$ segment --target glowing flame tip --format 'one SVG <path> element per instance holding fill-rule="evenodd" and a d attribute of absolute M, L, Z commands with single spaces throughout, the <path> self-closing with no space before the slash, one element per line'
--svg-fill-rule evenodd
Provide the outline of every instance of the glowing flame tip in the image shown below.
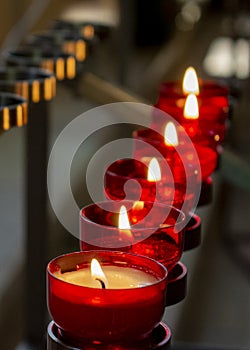
<path fill-rule="evenodd" d="M 120 209 L 119 217 L 119 221 L 118 225 L 119 229 L 129 230 L 131 228 L 130 225 L 128 216 L 126 208 L 123 204 Z"/>
<path fill-rule="evenodd" d="M 102 269 L 100 264 L 97 259 L 93 258 L 91 262 L 91 275 L 94 280 L 97 280 L 103 283 L 106 288 L 108 283 L 108 282 L 106 277 Z"/>
<path fill-rule="evenodd" d="M 161 180 L 161 171 L 159 163 L 156 158 L 152 158 L 150 162 L 148 167 L 148 171 L 147 180 L 151 182 L 155 182 Z"/>
<path fill-rule="evenodd" d="M 188 67 L 185 72 L 182 85 L 183 91 L 184 94 L 187 95 L 191 93 L 198 95 L 199 93 L 199 85 L 197 75 L 195 69 L 192 67 Z"/>
<path fill-rule="evenodd" d="M 177 133 L 176 128 L 173 122 L 168 122 L 166 125 L 164 135 L 164 141 L 167 146 L 173 146 L 171 147 L 178 146 L 179 142 L 178 141 L 178 137 Z"/>
<path fill-rule="evenodd" d="M 187 119 L 198 119 L 199 115 L 199 109 L 197 97 L 193 94 L 189 94 L 186 99 L 186 100 L 184 108 L 184 117 Z"/>

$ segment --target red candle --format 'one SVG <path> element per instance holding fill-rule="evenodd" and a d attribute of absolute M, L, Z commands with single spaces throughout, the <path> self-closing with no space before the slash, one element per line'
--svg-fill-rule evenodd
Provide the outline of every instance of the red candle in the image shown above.
<path fill-rule="evenodd" d="M 198 177 L 197 173 L 192 165 L 187 168 L 188 172 L 187 174 L 182 165 L 176 163 L 170 176 L 168 169 L 165 165 L 162 159 L 152 158 L 146 159 L 144 156 L 144 161 L 148 163 L 146 166 L 146 164 L 134 159 L 127 159 L 119 160 L 110 165 L 105 174 L 105 189 L 107 196 L 113 200 L 122 200 L 126 198 L 135 200 L 138 199 L 142 201 L 157 201 L 171 205 L 181 210 L 185 213 L 186 223 L 190 219 L 189 215 L 193 210 L 196 204 L 196 197 Z M 131 182 L 131 186 L 127 185 L 131 179 L 135 180 L 140 186 L 136 186 Z M 157 168 L 159 171 L 158 178 L 154 175 L 150 180 L 150 174 L 157 174 Z M 187 176 L 189 179 L 190 186 L 187 185 Z M 156 170 L 152 167 L 155 166 Z"/>
<path fill-rule="evenodd" d="M 157 104 L 160 109 L 161 103 L 168 104 L 176 104 L 183 103 L 182 101 L 189 93 L 193 93 L 197 95 L 200 107 L 204 104 L 216 106 L 221 109 L 224 113 L 228 113 L 229 107 L 228 97 L 229 95 L 229 88 L 226 86 L 213 81 L 205 81 L 198 79 L 195 70 L 190 66 L 186 71 L 184 77 L 183 82 L 165 82 L 160 85 L 160 94 L 159 99 Z"/>
<path fill-rule="evenodd" d="M 86 344 L 108 344 L 133 342 L 147 337 L 160 322 L 163 315 L 165 304 L 165 292 L 167 281 L 167 271 L 165 267 L 157 262 L 145 257 L 127 253 L 106 251 L 91 251 L 87 252 L 78 252 L 65 255 L 56 258 L 49 263 L 47 269 L 47 294 L 48 306 L 51 316 L 59 328 L 62 339 L 69 339 L 82 346 Z M 91 259 L 98 259 L 104 274 L 106 271 L 107 285 L 103 289 L 100 282 L 103 277 L 98 275 L 98 269 L 91 277 L 90 270 Z M 133 287 L 125 285 L 127 280 L 132 283 Z M 136 287 L 134 280 L 139 280 Z M 92 286 L 93 282 L 97 284 Z"/>
<path fill-rule="evenodd" d="M 215 169 L 217 164 L 217 153 L 212 149 L 199 144 L 191 144 L 186 142 L 186 134 L 182 127 L 178 127 L 177 133 L 178 135 L 178 143 L 175 154 L 171 154 L 172 159 L 174 158 L 173 168 L 178 167 L 183 168 L 185 165 L 185 172 L 188 165 L 194 166 L 194 169 L 201 169 L 201 177 L 203 181 L 209 176 L 210 176 Z M 147 156 L 149 157 L 153 156 L 151 148 L 147 147 L 147 143 L 157 149 L 167 160 L 169 156 L 169 148 L 166 144 L 163 136 L 155 131 L 151 129 L 141 129 L 133 133 L 135 139 L 141 140 L 145 142 L 139 143 L 135 142 L 134 157 L 137 159 Z"/>
<path fill-rule="evenodd" d="M 188 169 L 188 173 L 185 172 L 183 167 L 179 168 L 176 166 L 174 169 L 173 179 L 165 174 L 162 160 L 153 158 L 147 165 L 135 159 L 123 159 L 115 162 L 109 166 L 105 174 L 105 192 L 108 198 L 115 200 L 124 200 L 125 198 L 138 199 L 142 201 L 149 200 L 153 202 L 156 200 L 173 206 L 183 211 L 185 216 L 184 250 L 193 248 L 199 245 L 201 219 L 196 215 L 193 214 L 197 203 L 197 194 L 199 194 L 199 190 L 197 182 L 199 179 L 192 165 Z M 150 165 L 154 164 L 154 159 L 158 164 L 160 171 L 160 176 L 154 176 L 153 181 L 149 181 Z M 130 187 L 128 184 L 131 179 L 136 181 L 141 186 L 136 186 L 132 182 Z M 153 169 L 153 174 L 158 172 Z M 158 196 L 155 195 L 158 189 Z M 185 180 L 188 176 L 189 181 Z"/>
<path fill-rule="evenodd" d="M 221 111 L 221 109 L 215 105 L 205 104 L 199 105 L 197 98 L 194 94 L 189 94 L 186 99 L 182 99 L 182 104 L 170 104 L 168 100 L 157 105 L 157 107 L 169 114 L 182 125 L 185 130 L 193 142 L 204 144 L 216 149 L 217 145 L 222 143 L 224 141 L 226 128 L 225 122 L 227 114 Z M 166 117 L 162 114 L 154 111 L 152 118 L 152 124 L 153 128 L 155 125 L 162 126 L 166 124 Z"/>
<path fill-rule="evenodd" d="M 156 202 L 142 201 L 121 201 L 108 201 L 94 204 L 87 206 L 80 211 L 80 228 L 81 250 L 94 250 L 103 249 L 128 251 L 137 254 L 143 255 L 159 261 L 170 271 L 180 259 L 183 249 L 183 240 L 185 221 L 185 215 L 179 210 L 168 205 Z M 123 222 L 118 221 L 122 218 Z"/>

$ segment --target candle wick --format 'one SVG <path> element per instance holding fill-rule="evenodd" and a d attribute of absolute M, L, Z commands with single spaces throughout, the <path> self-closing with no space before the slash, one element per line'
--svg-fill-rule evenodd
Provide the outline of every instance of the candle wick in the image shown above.
<path fill-rule="evenodd" d="M 101 286 L 102 289 L 106 289 L 106 287 L 104 281 L 98 278 L 95 278 L 96 281 L 100 282 Z"/>

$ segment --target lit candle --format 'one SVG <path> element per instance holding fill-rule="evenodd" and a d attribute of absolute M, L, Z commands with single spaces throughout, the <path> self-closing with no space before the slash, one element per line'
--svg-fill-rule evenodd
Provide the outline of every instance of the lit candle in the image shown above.
<path fill-rule="evenodd" d="M 87 206 L 80 211 L 80 228 L 81 248 L 83 251 L 90 250 L 104 250 L 102 249 L 129 251 L 136 254 L 143 255 L 161 262 L 170 271 L 180 259 L 183 248 L 183 240 L 185 221 L 185 216 L 183 212 L 169 205 L 157 202 L 143 201 L 143 206 L 141 201 L 124 201 L 122 216 L 125 219 L 126 225 L 121 224 L 121 219 L 119 220 L 119 202 L 111 201 L 97 203 Z M 121 226 L 117 223 L 120 221 Z M 147 183 L 153 184 L 151 181 Z"/>
<path fill-rule="evenodd" d="M 197 120 L 199 117 L 199 108 L 197 99 L 195 95 L 193 94 L 189 94 L 186 99 L 184 108 L 184 112 L 183 114 L 185 119 L 192 120 Z"/>
<path fill-rule="evenodd" d="M 188 67 L 186 71 L 182 82 L 165 82 L 160 85 L 160 93 L 158 101 L 156 107 L 165 111 L 168 112 L 167 107 L 178 107 L 183 108 L 185 103 L 185 99 L 187 95 L 191 93 L 196 95 L 198 100 L 199 106 L 202 110 L 202 114 L 207 111 L 207 113 L 212 111 L 218 118 L 224 118 L 224 120 L 227 118 L 229 110 L 229 100 L 228 102 L 229 91 L 228 87 L 212 81 L 203 81 L 197 77 L 196 70 L 192 67 Z"/>
<path fill-rule="evenodd" d="M 182 125 L 185 130 L 192 141 L 212 148 L 216 151 L 218 143 L 219 145 L 224 141 L 226 128 L 225 123 L 226 114 L 216 105 L 201 103 L 200 102 L 195 94 L 191 93 L 186 97 L 176 100 L 176 103 L 171 102 L 168 98 L 163 104 L 156 106 L 166 112 Z M 165 116 L 158 113 L 153 113 L 151 127 L 155 128 L 159 128 L 164 126 L 166 122 Z"/>
<path fill-rule="evenodd" d="M 195 136 L 197 134 L 197 130 L 199 123 L 199 108 L 197 98 L 194 94 L 189 94 L 186 99 L 183 113 L 183 117 L 184 121 L 180 123 L 184 128 L 188 135 L 191 137 Z"/>
<path fill-rule="evenodd" d="M 167 271 L 164 266 L 155 261 L 142 256 L 127 253 L 107 251 L 76 252 L 58 257 L 51 261 L 47 268 L 47 293 L 48 307 L 53 320 L 59 328 L 61 337 L 82 348 L 91 343 L 93 349 L 96 343 L 109 344 L 133 342 L 147 337 L 160 322 L 164 312 L 167 277 Z M 100 267 L 91 275 L 90 263 L 93 258 L 101 262 L 103 273 L 100 272 Z M 104 282 L 105 277 L 108 281 L 108 288 L 102 288 L 96 277 Z"/>
<path fill-rule="evenodd" d="M 57 271 L 54 274 L 54 276 L 64 281 L 75 285 L 94 288 L 111 289 L 124 289 L 137 288 L 156 283 L 157 279 L 153 276 L 137 269 L 126 267 L 123 268 L 115 266 L 103 266 L 102 268 L 97 259 L 92 259 L 91 264 L 91 269 L 87 268 L 78 268 L 74 271 L 67 272 Z"/>
<path fill-rule="evenodd" d="M 122 205 L 119 212 L 118 221 L 118 227 L 120 231 L 120 236 L 122 236 L 122 239 L 126 241 L 126 239 L 131 247 L 133 243 L 133 235 L 131 231 L 131 227 L 130 225 L 128 216 L 126 208 L 124 205 Z"/>
<path fill-rule="evenodd" d="M 216 169 L 218 155 L 215 150 L 207 146 L 204 140 L 204 144 L 197 142 L 193 143 L 191 139 L 187 137 L 185 130 L 179 124 L 176 130 L 179 144 L 172 148 L 170 144 L 166 144 L 166 134 L 165 137 L 150 129 L 144 129 L 138 130 L 133 133 L 134 137 L 141 141 L 144 141 L 142 146 L 137 147 L 137 143 L 135 144 L 134 155 L 135 159 L 139 159 L 147 156 L 151 156 L 151 147 L 147 147 L 148 144 L 161 153 L 168 163 L 171 169 L 172 173 L 183 178 L 182 174 L 189 173 L 187 169 L 190 165 L 193 170 L 201 168 L 201 176 L 204 181 Z M 165 125 L 163 125 L 163 129 L 166 129 Z"/>
<path fill-rule="evenodd" d="M 199 95 L 199 84 L 196 72 L 194 68 L 192 67 L 188 67 L 186 70 L 184 75 L 182 87 L 184 95 L 187 95 L 191 93 L 197 95 Z"/>
<path fill-rule="evenodd" d="M 174 168 L 170 169 L 167 165 L 165 159 L 160 159 L 148 157 L 142 157 L 142 162 L 132 159 L 128 159 L 118 160 L 109 166 L 105 174 L 105 190 L 107 197 L 113 200 L 123 200 L 125 197 L 131 200 L 136 199 L 133 209 L 137 208 L 143 209 L 143 205 L 144 201 L 157 201 L 171 205 L 183 211 L 183 205 L 185 201 L 185 214 L 189 214 L 192 210 L 194 206 L 196 195 L 196 185 L 198 181 L 198 175 L 191 163 L 191 159 L 187 161 L 191 164 L 185 170 L 181 163 L 177 162 Z M 124 193 L 125 183 L 132 179 L 139 185 L 127 186 Z M 130 218 L 132 224 L 137 222 L 134 216 Z M 187 186 L 186 176 L 192 184 Z"/>
<path fill-rule="evenodd" d="M 141 162 L 134 159 L 125 159 L 114 162 L 107 170 L 105 174 L 105 191 L 107 196 L 113 200 L 126 198 L 132 200 L 136 200 L 133 206 L 133 210 L 142 210 L 144 201 L 149 201 L 153 202 L 157 200 L 162 203 L 169 204 L 181 209 L 186 191 L 185 188 L 185 181 L 181 181 L 180 177 L 176 180 L 174 174 L 169 175 L 170 169 L 167 167 L 164 159 L 153 158 L 149 157 L 142 157 Z M 126 194 L 124 191 L 126 182 L 132 179 L 135 180 L 138 185 L 131 183 L 131 186 L 126 186 Z M 137 222 L 135 215 L 131 220 L 133 224 Z M 189 196 L 191 208 L 192 204 L 193 196 Z M 127 238 L 130 236 L 130 231 L 128 230 Z M 127 226 L 123 224 L 123 231 L 124 230 Z M 124 235 L 121 230 L 121 236 L 125 236 Z M 122 227 L 119 223 L 118 227 Z"/>
<path fill-rule="evenodd" d="M 126 187 L 126 198 L 140 198 L 140 200 L 135 201 L 133 205 L 133 215 L 130 216 L 131 223 L 136 223 L 141 210 L 143 209 L 145 201 L 149 201 L 153 202 L 157 200 L 163 203 L 171 204 L 185 213 L 187 225 L 184 233 L 185 237 L 185 247 L 189 248 L 198 246 L 199 240 L 197 228 L 200 224 L 200 220 L 197 216 L 193 217 L 193 214 L 198 191 L 196 185 L 198 181 L 198 174 L 191 165 L 188 167 L 187 172 L 176 164 L 173 174 L 173 180 L 166 176 L 164 169 L 165 161 L 159 159 L 143 157 L 143 164 L 133 159 L 128 159 L 118 160 L 109 166 L 105 174 L 105 191 L 108 197 L 114 200 L 123 200 L 125 196 L 124 189 L 126 182 L 132 179 L 139 183 L 141 186 L 131 186 L 131 188 Z M 186 176 L 192 185 L 187 186 Z M 156 191 L 159 192 L 156 198 Z M 195 231 L 194 236 L 192 230 L 194 229 Z M 146 165 L 149 161 L 148 169 Z M 195 235 L 196 240 L 193 240 Z"/>

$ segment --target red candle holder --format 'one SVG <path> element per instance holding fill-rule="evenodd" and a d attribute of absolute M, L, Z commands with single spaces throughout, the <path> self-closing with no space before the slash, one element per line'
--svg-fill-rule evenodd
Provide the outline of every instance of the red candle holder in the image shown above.
<path fill-rule="evenodd" d="M 184 128 L 186 132 L 194 143 L 200 143 L 211 147 L 216 150 L 217 146 L 223 143 L 225 138 L 226 126 L 225 122 L 227 117 L 227 113 L 223 112 L 218 106 L 204 103 L 199 107 L 199 117 L 196 119 L 186 119 L 184 116 L 184 107 L 185 99 L 182 99 L 182 103 L 179 105 L 171 104 L 169 103 L 170 99 L 168 100 L 163 100 L 162 103 L 159 103 L 155 106 L 172 116 Z M 154 110 L 152 117 L 152 122 L 151 126 L 165 127 L 166 123 L 166 117 L 161 113 L 157 113 L 157 110 Z M 180 100 L 175 101 L 178 103 Z"/>
<path fill-rule="evenodd" d="M 128 200 L 120 202 L 114 201 L 109 201 L 92 204 L 82 209 L 80 213 L 80 232 L 81 248 L 83 251 L 104 249 L 128 251 L 136 254 L 143 255 L 156 260 L 162 263 L 170 271 L 180 259 L 183 249 L 183 244 L 185 220 L 185 216 L 183 212 L 173 207 L 161 203 L 145 201 L 131 201 Z M 118 228 L 119 211 L 122 204 L 126 207 L 128 217 L 131 227 L 129 230 L 123 230 Z"/>
<path fill-rule="evenodd" d="M 157 187 L 155 182 L 151 182 L 147 180 L 148 167 L 143 163 L 134 159 L 123 159 L 115 162 L 109 166 L 105 174 L 105 192 L 108 197 L 113 200 L 124 200 L 125 198 L 132 199 L 138 199 L 142 201 L 149 200 L 153 202 L 156 200 L 173 206 L 183 211 L 185 215 L 184 249 L 184 251 L 197 247 L 200 243 L 201 227 L 201 220 L 198 216 L 193 214 L 196 201 L 196 182 L 198 181 L 197 176 L 192 166 L 188 169 L 191 171 L 187 174 L 183 172 L 182 176 L 177 176 L 174 183 L 162 173 L 162 177 L 159 185 L 159 195 L 156 199 L 156 193 Z M 187 190 L 186 176 L 193 177 L 191 182 L 192 186 Z M 140 187 L 136 186 L 132 183 L 130 187 L 125 185 L 132 179 L 139 183 Z M 164 169 L 161 165 L 162 161 L 158 160 L 162 170 Z"/>
<path fill-rule="evenodd" d="M 161 170 L 161 178 L 158 182 L 152 181 L 148 181 L 147 177 L 148 171 L 146 164 L 134 159 L 123 159 L 115 162 L 109 166 L 105 174 L 105 187 L 106 195 L 113 200 L 134 199 L 138 199 L 142 201 L 149 201 L 153 202 L 157 200 L 162 203 L 165 203 L 181 210 L 185 213 L 187 224 L 188 214 L 193 212 L 196 196 L 196 184 L 198 180 L 195 170 L 192 166 L 188 167 L 188 175 L 182 167 L 174 167 L 172 176 L 168 176 L 168 169 L 165 168 L 162 160 L 157 158 L 157 160 Z M 187 176 L 192 179 L 190 188 L 187 188 L 186 177 Z M 130 186 L 126 186 L 132 178 L 134 180 L 141 186 L 135 186 L 133 182 Z"/>
<path fill-rule="evenodd" d="M 210 176 L 217 167 L 218 157 L 217 153 L 212 149 L 199 144 L 193 144 L 193 148 L 185 142 L 186 134 L 182 127 L 178 127 L 179 144 L 176 148 L 176 152 L 171 146 L 170 148 L 165 145 L 163 136 L 151 129 L 144 129 L 138 130 L 133 133 L 134 138 L 144 142 L 135 142 L 134 158 L 139 159 L 146 156 L 154 156 L 154 153 L 151 147 L 147 147 L 147 144 L 151 145 L 161 153 L 166 160 L 170 159 L 171 169 L 179 168 L 183 167 L 182 163 L 186 164 L 185 172 L 187 168 L 187 164 L 191 164 L 195 168 L 200 168 L 201 172 L 201 181 L 200 196 L 198 205 L 203 205 L 211 203 L 212 189 L 212 184 Z"/>
<path fill-rule="evenodd" d="M 128 199 L 138 199 L 144 201 L 150 201 L 154 202 L 157 198 L 159 202 L 169 204 L 181 210 L 185 201 L 187 202 L 185 213 L 186 214 L 192 211 L 194 205 L 196 184 L 198 180 L 198 177 L 193 166 L 188 167 L 188 173 L 187 175 L 182 166 L 178 169 L 177 165 L 173 170 L 173 174 L 169 175 L 169 169 L 165 165 L 165 160 L 154 158 L 157 160 L 161 170 L 161 179 L 158 181 L 151 181 L 147 180 L 148 168 L 146 164 L 135 159 L 123 159 L 115 162 L 109 166 L 105 174 L 105 189 L 106 193 L 111 200 L 123 199 L 127 196 Z M 192 177 L 192 187 L 187 190 L 186 176 Z M 141 187 L 135 186 L 132 182 L 131 186 L 126 186 L 126 183 L 131 179 L 135 180 Z M 149 165 L 150 158 L 146 159 Z M 156 193 L 158 187 L 158 195 Z"/>
<path fill-rule="evenodd" d="M 165 291 L 167 283 L 167 271 L 165 267 L 159 263 L 151 259 L 141 256 L 122 252 L 100 251 L 90 251 L 88 252 L 77 252 L 61 256 L 56 258 L 49 263 L 47 269 L 47 293 L 48 307 L 51 315 L 63 339 L 74 342 L 82 347 L 87 344 L 98 345 L 102 344 L 129 343 L 137 342 L 150 336 L 154 328 L 158 326 L 164 313 L 165 303 Z M 56 272 L 61 271 L 62 274 L 68 272 L 90 268 L 90 261 L 94 258 L 98 259 L 103 267 L 115 266 L 124 271 L 124 269 L 130 268 L 144 272 L 154 278 L 155 282 L 142 287 L 126 289 L 103 289 L 86 287 L 70 283 L 60 279 L 56 276 Z"/>
<path fill-rule="evenodd" d="M 165 145 L 163 136 L 157 132 L 151 129 L 143 129 L 135 131 L 133 133 L 134 138 L 144 142 L 135 142 L 134 154 L 134 158 L 139 159 L 146 156 L 150 157 L 155 155 L 151 152 L 151 147 L 147 147 L 147 144 L 151 145 L 161 153 L 166 160 L 170 159 L 170 165 L 172 162 L 172 169 L 177 168 L 183 169 L 183 164 L 189 165 L 196 169 L 201 169 L 201 179 L 206 180 L 208 176 L 212 174 L 216 167 L 217 163 L 217 154 L 215 151 L 208 147 L 203 146 L 199 144 L 193 144 L 193 148 L 185 142 L 185 132 L 182 127 L 178 127 L 177 131 L 179 138 L 179 144 L 174 151 L 172 146 L 171 148 Z"/>
<path fill-rule="evenodd" d="M 218 83 L 214 81 L 203 81 L 199 79 L 199 89 L 198 100 L 200 105 L 204 104 L 203 103 L 216 106 L 222 109 L 226 113 L 228 113 L 229 105 L 228 101 L 228 97 L 230 92 L 228 86 Z M 159 94 L 159 99 L 157 104 L 165 103 L 164 101 L 165 99 L 167 104 L 170 101 L 168 100 L 177 101 L 184 98 L 187 96 L 183 93 L 182 86 L 182 82 L 180 81 L 178 82 L 164 82 L 160 85 Z"/>

